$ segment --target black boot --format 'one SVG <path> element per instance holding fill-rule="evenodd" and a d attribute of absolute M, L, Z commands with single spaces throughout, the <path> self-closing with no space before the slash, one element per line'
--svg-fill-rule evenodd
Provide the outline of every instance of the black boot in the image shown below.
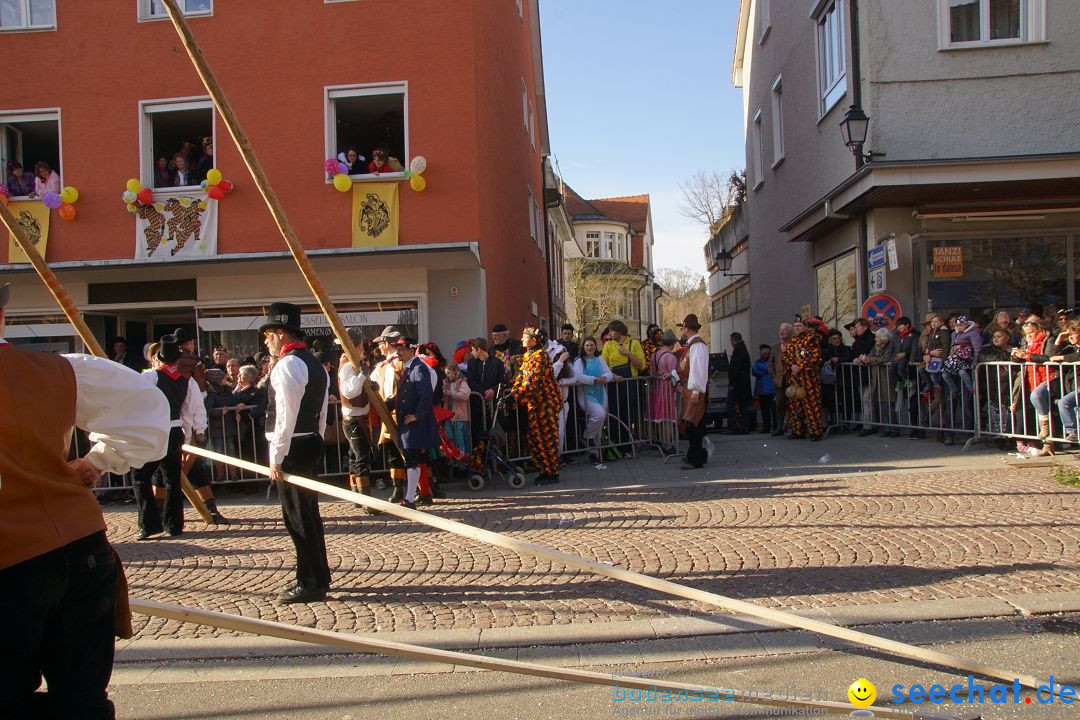
<path fill-rule="evenodd" d="M 361 477 L 357 477 L 356 482 L 356 490 L 360 493 L 367 496 L 374 497 L 369 484 L 365 484 L 364 481 L 370 479 L 365 477 L 362 480 Z M 363 509 L 366 514 L 374 516 L 382 513 L 382 511 L 365 506 Z"/>
<path fill-rule="evenodd" d="M 223 525 L 229 525 L 230 521 L 221 514 L 217 506 L 216 499 L 211 498 L 203 501 L 211 515 L 211 518 L 214 524 Z"/>
<path fill-rule="evenodd" d="M 393 491 L 388 501 L 392 503 L 399 503 L 403 501 L 405 497 L 405 487 L 406 485 L 405 480 L 393 479 Z"/>

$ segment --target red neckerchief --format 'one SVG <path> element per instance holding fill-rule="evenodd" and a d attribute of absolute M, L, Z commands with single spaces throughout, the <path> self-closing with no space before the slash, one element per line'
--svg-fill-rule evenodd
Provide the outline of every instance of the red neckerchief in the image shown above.
<path fill-rule="evenodd" d="M 157 369 L 165 374 L 173 380 L 177 380 L 179 378 L 180 374 L 176 366 L 172 365 L 160 364 Z"/>
<path fill-rule="evenodd" d="M 301 350 L 307 347 L 305 342 L 301 341 L 302 342 L 291 343 L 283 346 L 279 354 L 279 358 L 283 357 L 286 354 L 292 350 Z"/>
<path fill-rule="evenodd" d="M 914 332 L 914 328 L 909 326 L 907 331 L 901 331 L 899 334 L 901 339 L 905 339 L 908 335 Z"/>

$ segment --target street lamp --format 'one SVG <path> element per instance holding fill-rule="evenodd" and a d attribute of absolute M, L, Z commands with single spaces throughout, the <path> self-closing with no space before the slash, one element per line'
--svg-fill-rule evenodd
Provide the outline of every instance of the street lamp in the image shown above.
<path fill-rule="evenodd" d="M 728 250 L 724 249 L 717 254 L 714 259 L 720 272 L 727 277 L 741 277 L 748 276 L 748 273 L 731 273 L 730 271 L 732 264 L 733 256 Z"/>
<path fill-rule="evenodd" d="M 868 152 L 863 154 L 863 148 L 868 134 L 869 118 L 858 105 L 851 105 L 840 123 L 841 132 L 845 145 L 855 154 L 857 167 L 861 167 L 865 162 L 871 161 L 876 157 L 884 157 L 885 153 Z"/>

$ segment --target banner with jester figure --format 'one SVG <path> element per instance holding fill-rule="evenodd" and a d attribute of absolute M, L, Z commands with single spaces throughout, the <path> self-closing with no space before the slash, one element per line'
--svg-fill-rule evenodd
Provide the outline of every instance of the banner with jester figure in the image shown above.
<path fill-rule="evenodd" d="M 42 258 L 46 258 L 46 250 L 49 228 L 50 210 L 39 200 L 19 202 L 10 202 L 9 209 L 19 225 L 23 228 L 31 244 L 35 246 Z M 15 241 L 14 235 L 9 233 L 9 263 L 29 263 L 29 259 Z"/>
<path fill-rule="evenodd" d="M 210 200 L 202 193 L 167 194 L 159 192 L 152 204 L 139 204 L 136 213 L 136 237 L 135 258 L 161 261 L 186 260 L 216 256 L 217 252 L 217 217 L 218 201 Z"/>
<path fill-rule="evenodd" d="M 358 182 L 353 184 L 352 230 L 352 247 L 398 246 L 399 211 L 398 204 L 398 183 L 366 183 Z"/>

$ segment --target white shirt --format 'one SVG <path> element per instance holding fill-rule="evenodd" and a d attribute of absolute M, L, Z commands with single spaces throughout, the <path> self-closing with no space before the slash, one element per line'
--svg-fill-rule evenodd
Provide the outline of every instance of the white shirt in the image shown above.
<path fill-rule="evenodd" d="M 187 394 L 181 409 L 181 426 L 184 431 L 186 441 L 190 442 L 194 434 L 205 433 L 209 424 L 203 394 L 194 378 L 188 378 Z"/>
<path fill-rule="evenodd" d="M 83 354 L 63 354 L 75 373 L 76 387 L 76 426 L 89 432 L 89 439 L 94 445 L 84 458 L 102 472 L 121 474 L 164 456 L 167 450 L 170 431 L 169 403 L 152 380 L 129 368 L 105 359 Z"/>
<path fill-rule="evenodd" d="M 294 355 L 285 355 L 275 363 L 269 379 L 275 395 L 275 424 L 273 430 L 265 433 L 269 443 L 269 466 L 280 465 L 289 451 L 294 433 L 298 413 L 308 380 L 308 372 L 306 362 Z M 320 436 L 325 435 L 328 400 L 328 393 L 324 393 L 317 430 Z M 324 368 L 323 373 L 327 378 L 327 388 L 330 382 Z"/>
<path fill-rule="evenodd" d="M 689 360 L 689 376 L 687 382 L 687 388 L 692 392 L 697 392 L 704 395 L 708 389 L 708 376 L 709 354 L 706 344 L 702 341 L 688 346 Z M 688 343 L 699 336 L 695 334 L 688 339 Z"/>
<path fill-rule="evenodd" d="M 351 362 L 343 362 L 338 371 L 339 391 L 341 396 L 350 400 L 361 397 L 364 392 L 363 388 L 367 378 L 363 372 L 355 369 Z M 341 410 L 343 417 L 366 417 L 369 412 L 369 404 L 362 407 L 351 407 L 341 404 Z"/>

